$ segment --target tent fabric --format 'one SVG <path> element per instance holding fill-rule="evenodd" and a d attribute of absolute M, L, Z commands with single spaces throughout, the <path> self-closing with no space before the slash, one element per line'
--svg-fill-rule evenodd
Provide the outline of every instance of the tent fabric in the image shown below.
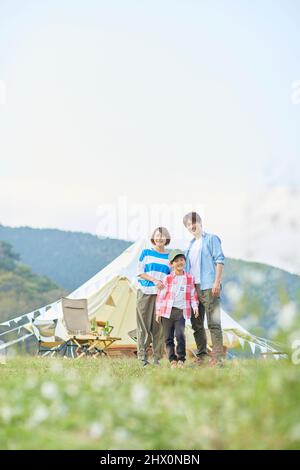
<path fill-rule="evenodd" d="M 131 345 L 135 343 L 128 333 L 136 328 L 136 296 L 137 288 L 136 269 L 138 257 L 141 251 L 145 246 L 145 241 L 139 240 L 126 249 L 123 253 L 89 280 L 69 295 L 68 298 L 73 299 L 87 298 L 89 317 L 99 320 L 108 321 L 114 328 L 114 335 L 123 338 L 116 344 L 125 345 Z M 221 321 L 224 334 L 224 344 L 229 347 L 234 347 L 240 344 L 238 339 L 242 338 L 248 341 L 255 341 L 255 337 L 232 318 L 222 308 L 221 313 Z M 40 319 L 45 320 L 58 320 L 56 331 L 56 335 L 63 339 L 67 339 L 67 333 L 64 325 L 61 304 L 60 300 L 48 310 L 41 315 Z M 195 347 L 191 326 L 187 325 L 186 331 L 187 335 L 187 344 L 189 348 Z M 210 340 L 210 336 L 208 331 L 208 340 Z M 205 326 L 207 330 L 207 324 L 205 321 Z"/>

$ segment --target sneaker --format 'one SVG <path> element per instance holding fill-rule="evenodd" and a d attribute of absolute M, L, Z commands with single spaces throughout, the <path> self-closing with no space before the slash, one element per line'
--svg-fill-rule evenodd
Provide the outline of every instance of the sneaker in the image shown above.
<path fill-rule="evenodd" d="M 178 368 L 177 367 L 177 361 L 173 360 L 175 361 L 170 362 L 172 363 L 170 364 L 172 369 Z"/>
<path fill-rule="evenodd" d="M 149 365 L 149 362 L 147 360 L 143 360 L 145 361 L 142 361 L 142 366 L 145 367 Z"/>
<path fill-rule="evenodd" d="M 158 359 L 154 359 L 153 364 L 153 365 L 158 366 L 160 366 L 160 361 Z"/>
<path fill-rule="evenodd" d="M 183 368 L 184 366 L 184 362 L 180 360 L 177 362 L 177 368 Z"/>

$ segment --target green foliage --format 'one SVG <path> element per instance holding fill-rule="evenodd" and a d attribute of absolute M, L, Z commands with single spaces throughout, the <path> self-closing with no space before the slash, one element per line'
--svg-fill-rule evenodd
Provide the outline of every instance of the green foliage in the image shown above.
<path fill-rule="evenodd" d="M 110 262 L 129 246 L 130 242 L 105 238 L 100 238 L 91 234 L 76 232 L 64 231 L 53 229 L 35 229 L 27 227 L 13 228 L 0 225 L 0 240 L 4 240 L 10 243 L 21 256 L 21 261 L 30 267 L 35 273 L 47 276 L 60 286 L 68 291 L 74 290 L 95 274 Z"/>
<path fill-rule="evenodd" d="M 4 321 L 8 319 L 30 311 L 52 302 L 59 298 L 67 292 L 61 289 L 53 282 L 44 276 L 39 276 L 33 273 L 30 268 L 17 262 L 19 256 L 15 254 L 9 244 L 0 241 L 0 251 L 1 255 L 0 262 L 0 322 Z"/>
<path fill-rule="evenodd" d="M 300 368 L 286 361 L 275 362 L 274 360 L 228 361 L 223 369 L 203 369 L 187 364 L 184 370 L 171 370 L 165 361 L 161 367 L 150 366 L 144 370 L 135 359 L 100 359 L 72 360 L 16 357 L 0 368 L 0 449 L 206 449 L 300 449 L 299 408 L 300 380 Z"/>
<path fill-rule="evenodd" d="M 14 252 L 11 245 L 9 243 L 0 240 L 0 270 L 12 271 L 16 268 L 16 263 L 19 259 L 19 255 Z"/>

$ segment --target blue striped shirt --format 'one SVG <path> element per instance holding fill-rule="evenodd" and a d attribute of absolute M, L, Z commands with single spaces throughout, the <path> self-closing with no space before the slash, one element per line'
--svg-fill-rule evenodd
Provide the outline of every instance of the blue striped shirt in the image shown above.
<path fill-rule="evenodd" d="M 171 272 L 171 268 L 168 257 L 169 252 L 161 253 L 152 248 L 142 250 L 139 258 L 137 270 L 137 276 L 141 274 L 147 274 L 153 277 L 158 280 L 161 280 L 167 275 Z M 152 281 L 145 280 L 139 278 L 138 280 L 140 288 L 145 294 L 157 294 L 157 289 L 155 285 Z"/>

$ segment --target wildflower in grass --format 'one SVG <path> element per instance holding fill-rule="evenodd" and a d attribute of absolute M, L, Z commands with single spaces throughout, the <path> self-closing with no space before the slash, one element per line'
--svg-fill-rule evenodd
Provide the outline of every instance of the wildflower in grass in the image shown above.
<path fill-rule="evenodd" d="M 102 423 L 98 422 L 92 422 L 89 428 L 89 436 L 93 439 L 97 439 L 101 437 L 104 432 L 104 426 Z"/>
<path fill-rule="evenodd" d="M 244 277 L 245 280 L 252 283 L 253 284 L 258 286 L 263 284 L 266 280 L 266 275 L 258 270 L 256 269 L 250 269 L 245 272 Z"/>
<path fill-rule="evenodd" d="M 53 401 L 50 408 L 49 407 L 50 413 L 50 415 L 56 417 L 61 418 L 65 416 L 66 416 L 69 411 L 69 407 L 65 404 L 63 402 L 57 401 Z"/>
<path fill-rule="evenodd" d="M 77 396 L 79 392 L 79 389 L 77 385 L 72 383 L 70 383 L 65 387 L 65 391 L 68 396 L 73 397 Z"/>
<path fill-rule="evenodd" d="M 289 438 L 294 442 L 300 442 L 300 422 L 298 422 L 290 429 L 289 434 Z"/>
<path fill-rule="evenodd" d="M 50 371 L 56 373 L 60 373 L 64 371 L 63 365 L 62 365 L 61 361 L 55 360 L 51 363 L 50 367 Z"/>
<path fill-rule="evenodd" d="M 73 370 L 70 370 L 65 373 L 65 377 L 68 381 L 72 382 L 76 382 L 74 381 L 78 380 L 78 372 L 76 370 L 72 369 Z"/>
<path fill-rule="evenodd" d="M 290 302 L 288 303 L 282 307 L 278 318 L 278 325 L 281 329 L 286 330 L 287 330 L 292 327 L 292 326 L 297 314 L 297 307 L 295 303 L 294 302 Z"/>
<path fill-rule="evenodd" d="M 112 378 L 109 372 L 105 370 L 100 376 L 100 374 L 95 377 L 94 378 L 91 384 L 91 387 L 93 391 L 98 392 L 104 389 L 110 388 L 113 382 Z"/>
<path fill-rule="evenodd" d="M 33 410 L 32 414 L 27 422 L 27 427 L 31 429 L 37 426 L 45 421 L 49 418 L 49 409 L 44 405 L 39 405 Z"/>
<path fill-rule="evenodd" d="M 131 399 L 135 406 L 145 406 L 149 396 L 149 392 L 143 385 L 139 383 L 136 383 L 132 386 L 131 391 Z"/>
<path fill-rule="evenodd" d="M 271 374 L 270 373 L 269 385 L 272 392 L 276 393 L 280 393 L 282 390 L 284 386 L 284 384 L 281 376 L 276 373 L 276 371 Z"/>
<path fill-rule="evenodd" d="M 25 382 L 25 387 L 30 390 L 30 389 L 34 389 L 37 385 L 38 382 L 36 376 L 32 375 L 28 377 Z"/>
<path fill-rule="evenodd" d="M 54 400 L 58 398 L 59 392 L 58 388 L 56 384 L 52 382 L 44 382 L 41 386 L 41 393 L 43 397 L 50 400 Z"/>
<path fill-rule="evenodd" d="M 119 427 L 119 428 L 116 429 L 114 433 L 114 437 L 116 441 L 116 442 L 121 443 L 126 441 L 129 437 L 129 432 L 124 428 Z"/>
<path fill-rule="evenodd" d="M 228 282 L 226 286 L 227 295 L 230 301 L 234 303 L 234 304 L 239 302 L 243 295 L 243 292 L 241 288 L 233 282 Z"/>
<path fill-rule="evenodd" d="M 3 406 L 0 410 L 0 416 L 4 424 L 8 424 L 10 423 L 13 416 L 13 411 L 11 407 L 7 406 Z"/>

